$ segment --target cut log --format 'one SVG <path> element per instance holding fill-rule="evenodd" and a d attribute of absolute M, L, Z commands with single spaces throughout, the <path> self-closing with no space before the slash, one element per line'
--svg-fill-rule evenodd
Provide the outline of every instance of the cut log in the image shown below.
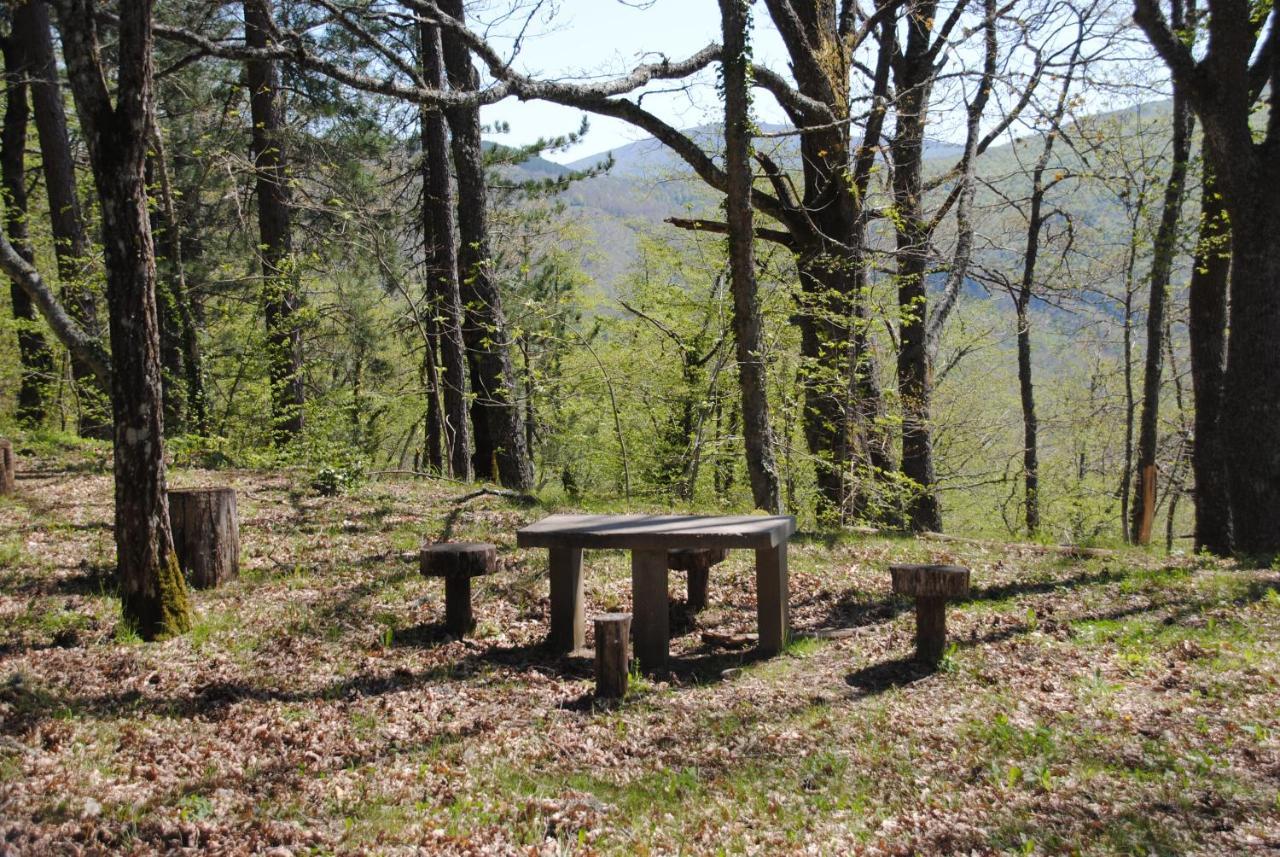
<path fill-rule="evenodd" d="M 1056 545 L 1003 542 L 963 537 L 927 531 L 919 533 L 917 537 L 924 540 L 962 544 L 999 550 L 1025 552 L 1037 554 L 1058 555 L 1073 558 L 1105 558 L 1117 556 L 1117 551 L 1108 549 L 1084 547 L 1076 545 Z"/>
<path fill-rule="evenodd" d="M 420 553 L 420 569 L 423 576 L 430 577 L 479 576 L 492 573 L 497 567 L 496 545 L 485 543 L 437 543 L 423 546 Z"/>
<path fill-rule="evenodd" d="M 15 489 L 15 461 L 11 441 L 4 439 L 0 439 L 0 495 L 13 493 Z"/>
<path fill-rule="evenodd" d="M 894 565 L 890 567 L 892 578 L 892 589 L 895 594 L 914 597 L 917 618 L 916 659 L 933 666 L 940 662 L 946 646 L 946 624 L 945 607 L 948 599 L 964 597 L 969 593 L 970 570 L 964 567 L 945 565 Z"/>
<path fill-rule="evenodd" d="M 471 578 L 492 573 L 497 567 L 496 546 L 488 543 L 440 543 L 423 546 L 420 553 L 420 570 L 423 576 L 444 578 L 445 584 L 445 625 L 450 634 L 460 639 L 474 630 L 475 624 L 471 602 Z"/>
<path fill-rule="evenodd" d="M 677 549 L 668 552 L 668 569 L 679 570 L 687 572 L 687 605 L 689 610 L 695 612 L 705 609 L 707 604 L 707 592 L 709 573 L 711 567 L 724 561 L 728 552 L 722 548 L 706 548 L 704 549 Z"/>
<path fill-rule="evenodd" d="M 192 586 L 198 588 L 213 588 L 237 577 L 239 568 L 239 542 L 236 494 L 233 488 L 172 489 L 168 492 L 169 518 L 179 565 Z"/>
<path fill-rule="evenodd" d="M 596 697 L 607 699 L 619 699 L 625 696 L 627 690 L 630 668 L 628 648 L 632 616 L 628 613 L 610 613 L 594 617 Z"/>

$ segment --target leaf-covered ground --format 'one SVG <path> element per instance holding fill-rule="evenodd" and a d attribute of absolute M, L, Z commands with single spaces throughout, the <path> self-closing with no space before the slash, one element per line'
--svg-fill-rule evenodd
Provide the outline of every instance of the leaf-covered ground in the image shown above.
<path fill-rule="evenodd" d="M 703 643 L 702 632 L 751 632 L 754 620 L 751 556 L 740 552 L 712 572 L 709 610 L 691 619 L 683 609 L 683 574 L 672 574 L 673 658 L 670 675 L 638 680 L 621 706 L 595 710 L 589 656 L 557 658 L 540 649 L 548 612 L 545 552 L 516 550 L 513 531 L 545 513 L 489 496 L 455 504 L 463 488 L 420 482 L 374 483 L 339 499 L 315 496 L 301 473 L 172 471 L 172 485 L 232 484 L 240 497 L 242 576 L 223 589 L 195 594 L 198 621 L 189 636 L 145 645 L 123 632 L 112 587 L 111 482 L 102 470 L 26 458 L 16 497 L 0 498 L 0 854 L 86 853 L 813 854 L 1077 853 L 1086 854 L 1276 853 L 1280 843 L 1280 573 L 1137 553 L 1081 561 L 1026 550 L 859 537 L 797 536 L 790 558 L 794 644 L 771 661 Z M 888 562 L 953 561 L 973 568 L 974 594 L 949 612 L 955 647 L 932 675 L 910 665 L 914 615 L 889 595 Z M 441 586 L 417 575 L 415 549 L 424 539 L 487 540 L 498 544 L 501 569 L 473 589 L 479 625 L 473 640 L 445 638 Z M 628 608 L 628 559 L 620 551 L 587 554 L 588 610 Z"/>

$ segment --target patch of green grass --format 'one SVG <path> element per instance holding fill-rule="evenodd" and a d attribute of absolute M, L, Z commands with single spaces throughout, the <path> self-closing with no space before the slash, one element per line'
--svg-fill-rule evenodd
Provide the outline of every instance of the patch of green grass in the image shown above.
<path fill-rule="evenodd" d="M 816 637 L 808 636 L 793 636 L 788 639 L 784 649 L 785 654 L 794 658 L 807 658 L 817 653 L 823 647 L 824 641 Z"/>

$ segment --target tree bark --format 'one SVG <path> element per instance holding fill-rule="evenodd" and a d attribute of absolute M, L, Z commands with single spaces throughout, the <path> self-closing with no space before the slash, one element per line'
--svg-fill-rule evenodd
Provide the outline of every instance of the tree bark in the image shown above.
<path fill-rule="evenodd" d="M 733 317 L 741 394 L 746 461 L 755 507 L 776 514 L 781 512 L 781 495 L 772 445 L 773 439 L 769 416 L 764 342 L 755 271 L 752 191 L 750 95 L 749 86 L 748 0 L 720 0 L 723 41 L 722 78 L 724 87 L 726 168 L 728 174 L 727 209 L 730 279 L 734 305 Z"/>
<path fill-rule="evenodd" d="M 88 238 L 78 199 L 75 169 L 50 21 L 48 4 L 43 0 L 30 0 L 15 7 L 12 20 L 13 38 L 28 51 L 31 96 L 40 149 L 62 300 L 71 319 L 93 340 L 102 340 L 98 303 L 88 283 L 88 270 L 91 264 Z M 110 384 L 92 364 L 72 349 L 72 375 L 78 383 L 100 393 L 104 400 L 110 395 Z M 79 431 L 82 436 L 104 438 L 110 437 L 111 429 L 103 416 L 90 411 L 80 413 Z"/>
<path fill-rule="evenodd" d="M 1195 533 L 1196 549 L 1219 555 L 1229 555 L 1231 547 L 1231 523 L 1228 475 L 1223 449 L 1221 419 L 1226 347 L 1227 298 L 1231 259 L 1231 233 L 1223 201 L 1213 182 L 1211 166 L 1207 164 L 1202 190 L 1199 238 L 1189 286 L 1189 340 L 1195 416 L 1192 456 L 1195 488 L 1194 496 L 1196 512 Z"/>
<path fill-rule="evenodd" d="M 160 132 L 157 127 L 153 136 L 153 161 L 160 191 L 159 210 L 163 240 L 158 245 L 168 264 L 169 281 L 168 296 L 171 302 L 181 355 L 181 367 L 186 395 L 185 409 L 188 422 L 199 434 L 207 434 L 209 429 L 202 354 L 199 343 L 196 320 L 187 283 L 182 234 L 166 151 Z"/>
<path fill-rule="evenodd" d="M 1044 180 L 1065 117 L 1086 31 L 1081 25 L 1054 108 L 1049 117 L 1050 126 L 1046 134 L 1043 147 L 1032 172 L 1032 191 L 1029 203 L 1022 275 L 1014 299 L 1017 322 L 1018 381 L 1023 423 L 1024 520 L 1028 535 L 1034 535 L 1040 527 L 1040 508 L 1038 460 L 1038 423 L 1033 378 L 1030 308 L 1035 289 L 1041 237 L 1047 217 L 1044 206 L 1049 187 Z"/>
<path fill-rule="evenodd" d="M 102 212 L 110 333 L 115 371 L 113 375 L 115 535 L 124 621 L 146 640 L 187 631 L 191 624 L 191 607 L 174 548 L 167 508 L 158 328 L 155 299 L 156 272 L 143 171 L 154 113 L 151 0 L 124 0 L 119 4 L 117 92 L 113 105 L 100 59 L 95 0 L 60 0 L 58 9 L 68 72 L 89 152 Z"/>
<path fill-rule="evenodd" d="M 907 523 L 914 531 L 940 531 L 943 525 L 937 496 L 930 409 L 932 390 L 932 374 L 927 345 L 928 298 L 926 280 L 929 232 L 923 209 L 923 145 L 934 72 L 930 51 L 930 36 L 937 7 L 937 0 L 925 0 L 909 10 L 905 50 L 895 58 L 894 75 L 896 91 L 896 130 L 891 146 L 897 253 L 898 308 L 900 317 L 897 374 L 903 413 L 901 473 L 913 484 L 907 503 Z"/>
<path fill-rule="evenodd" d="M 1193 118 L 1184 94 L 1176 90 L 1173 98 L 1171 170 L 1164 194 L 1162 214 L 1154 245 L 1150 277 L 1150 294 L 1146 325 L 1146 349 L 1142 401 L 1138 425 L 1138 440 L 1130 538 L 1136 544 L 1145 545 L 1150 542 L 1155 514 L 1156 499 L 1159 403 L 1163 369 L 1165 311 L 1185 192 Z M 1175 20 L 1175 26 L 1181 26 L 1181 20 Z"/>
<path fill-rule="evenodd" d="M 458 265 L 463 313 L 463 335 L 470 365 L 474 438 L 473 471 L 478 479 L 493 479 L 518 490 L 532 489 L 533 469 L 526 446 L 520 408 L 515 400 L 515 376 L 509 348 L 509 335 L 498 287 L 493 275 L 488 228 L 487 197 L 478 106 L 451 107 L 445 112 L 452 135 L 451 145 L 457 181 L 460 246 Z M 478 89 L 478 78 L 468 50 L 456 37 L 443 38 L 444 61 L 449 82 L 456 90 Z M 464 19 L 463 0 L 443 0 L 440 9 L 460 21 Z"/>
<path fill-rule="evenodd" d="M 27 79 L 30 74 L 29 60 L 23 46 L 11 35 L 0 43 L 4 61 L 6 104 L 0 136 L 0 184 L 3 188 L 5 211 L 5 228 L 9 242 L 27 263 L 32 263 L 34 259 L 27 228 L 28 213 L 25 164 L 25 154 L 29 113 Z M 36 313 L 31 300 L 17 278 L 10 278 L 12 312 L 16 323 L 21 374 L 16 413 L 18 421 L 24 426 L 35 427 L 42 423 L 46 414 L 45 389 L 54 372 L 53 355 L 41 331 L 36 325 Z"/>
<path fill-rule="evenodd" d="M 448 129 L 442 110 L 422 108 L 421 119 L 424 163 L 423 176 L 423 224 L 429 303 L 435 323 L 443 368 L 443 432 L 451 476 L 468 482 L 472 479 L 471 447 L 466 398 L 466 351 L 462 331 L 463 323 L 455 217 L 455 199 L 450 175 Z M 422 24 L 419 29 L 424 80 L 428 85 L 443 89 L 445 81 L 443 51 L 438 27 Z"/>
<path fill-rule="evenodd" d="M 1280 181 L 1280 104 L 1271 97 L 1263 138 L 1255 141 L 1253 105 L 1269 87 L 1273 94 L 1280 85 L 1280 35 L 1274 10 L 1260 23 L 1234 0 L 1208 0 L 1208 41 L 1201 59 L 1170 25 L 1156 0 L 1135 0 L 1135 19 L 1171 70 L 1175 87 L 1181 89 L 1202 122 L 1207 161 L 1215 166 L 1214 180 L 1229 216 L 1232 232 L 1229 332 L 1221 419 L 1223 447 L 1228 464 L 1233 550 L 1243 555 L 1265 559 L 1280 554 L 1280 347 L 1280 240 L 1280 196 L 1273 191 Z"/>
<path fill-rule="evenodd" d="M 233 488 L 200 488 L 170 491 L 168 497 L 170 508 L 170 521 L 179 565 L 193 588 L 213 588 L 238 577 L 240 546 L 236 494 Z"/>
<path fill-rule="evenodd" d="M 249 60 L 245 65 L 252 125 L 251 154 L 255 171 L 260 253 L 263 279 L 263 304 L 267 334 L 269 369 L 272 391 L 273 442 L 286 444 L 302 432 L 304 421 L 301 331 L 297 316 L 301 303 L 292 245 L 291 206 L 286 153 L 284 149 L 285 121 L 277 63 L 272 60 Z M 272 0 L 244 0 L 245 43 L 248 48 L 266 49 L 272 42 Z"/>

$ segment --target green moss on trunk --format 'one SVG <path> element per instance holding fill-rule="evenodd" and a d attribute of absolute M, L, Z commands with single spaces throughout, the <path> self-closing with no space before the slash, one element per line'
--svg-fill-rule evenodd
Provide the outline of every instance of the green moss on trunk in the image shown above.
<path fill-rule="evenodd" d="M 122 598 L 123 615 L 125 620 L 144 640 L 153 641 L 181 635 L 190 630 L 192 623 L 192 608 L 186 585 L 175 554 L 170 551 L 156 572 L 156 594 L 125 593 Z"/>

